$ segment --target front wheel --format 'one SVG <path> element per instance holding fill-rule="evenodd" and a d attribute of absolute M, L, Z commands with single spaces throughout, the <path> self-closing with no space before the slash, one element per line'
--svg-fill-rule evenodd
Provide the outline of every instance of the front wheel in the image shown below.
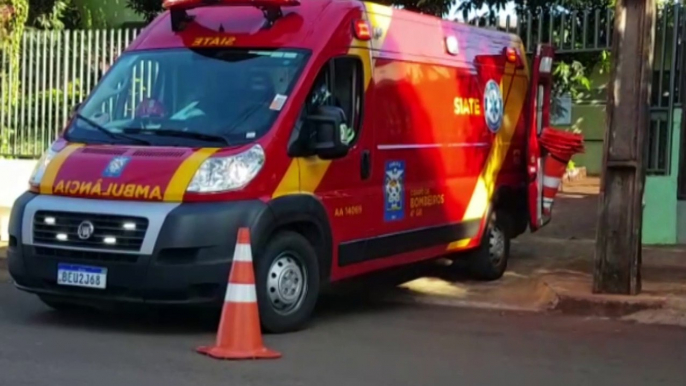
<path fill-rule="evenodd" d="M 313 312 L 319 294 L 320 282 L 318 262 L 315 250 L 306 238 L 295 232 L 280 232 L 268 243 L 256 262 L 256 280 L 259 309 L 262 326 L 265 331 L 273 333 L 293 332 L 303 328 L 309 320 Z"/>
<path fill-rule="evenodd" d="M 508 230 L 508 223 L 506 215 L 493 212 L 490 216 L 485 233 L 479 248 L 471 252 L 469 263 L 470 273 L 475 279 L 483 281 L 494 281 L 502 278 L 507 268 L 510 251 L 510 233 Z"/>

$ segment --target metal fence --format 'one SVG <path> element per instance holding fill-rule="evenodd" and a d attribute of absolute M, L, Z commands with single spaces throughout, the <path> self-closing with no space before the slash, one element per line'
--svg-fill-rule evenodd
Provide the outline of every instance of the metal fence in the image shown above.
<path fill-rule="evenodd" d="M 539 11 L 522 13 L 516 16 L 504 16 L 492 14 L 470 20 L 470 24 L 480 27 L 498 29 L 520 36 L 530 54 L 534 52 L 538 44 L 547 43 L 555 45 L 557 54 L 599 53 L 611 49 L 611 38 L 614 25 L 614 9 L 588 9 L 581 11 L 564 11 L 560 10 L 552 12 L 541 9 Z"/>
<path fill-rule="evenodd" d="M 24 34 L 21 45 L 19 73 L 4 77 L 0 83 L 0 90 L 16 90 L 15 94 L 3 92 L 0 102 L 0 156 L 37 157 L 55 137 L 67 118 L 70 107 L 89 92 L 106 69 L 139 31 L 131 29 L 109 30 L 29 32 Z M 597 56 L 611 48 L 614 12 L 608 9 L 593 9 L 567 12 L 559 10 L 519 14 L 516 24 L 513 17 L 500 18 L 491 16 L 470 21 L 475 25 L 502 29 L 520 35 L 531 53 L 538 43 L 553 43 L 559 54 L 569 58 L 576 55 Z M 654 80 L 651 112 L 652 118 L 648 136 L 647 155 L 648 173 L 655 175 L 671 174 L 671 145 L 674 109 L 681 105 L 679 87 L 681 83 L 681 34 L 684 10 L 680 4 L 660 9 L 656 29 Z M 8 59 L 4 54 L 0 56 L 0 67 L 7 69 Z M 17 74 L 20 83 L 13 85 L 8 83 Z"/>
<path fill-rule="evenodd" d="M 54 140 L 65 123 L 72 106 L 80 101 L 94 86 L 113 61 L 136 36 L 138 30 L 121 29 L 117 30 L 43 31 L 27 31 L 22 37 L 18 67 L 11 66 L 7 49 L 2 49 L 0 56 L 0 66 L 5 69 L 4 75 L 0 81 L 0 101 L 0 156 L 6 156 L 24 158 L 36 158 Z"/>
<path fill-rule="evenodd" d="M 682 32 L 684 25 L 684 6 L 679 3 L 659 8 L 656 26 L 652 93 L 651 100 L 651 121 L 648 131 L 646 147 L 647 174 L 652 175 L 670 175 L 674 166 L 678 171 L 679 165 L 672 165 L 672 142 L 674 126 L 674 110 L 681 107 L 682 42 Z M 539 43 L 553 43 L 559 55 L 571 57 L 583 55 L 587 58 L 611 50 L 614 18 L 614 11 L 610 9 L 589 9 L 581 11 L 542 11 L 519 15 L 517 25 L 509 18 L 500 18 L 496 15 L 474 20 L 470 23 L 479 26 L 495 28 L 517 34 L 522 38 L 530 54 Z M 686 196 L 686 177 L 679 191 Z"/>

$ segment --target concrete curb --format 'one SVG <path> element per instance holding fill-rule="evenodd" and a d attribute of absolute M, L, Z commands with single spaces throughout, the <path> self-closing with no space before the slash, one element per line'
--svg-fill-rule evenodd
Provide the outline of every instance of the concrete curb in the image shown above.
<path fill-rule="evenodd" d="M 557 300 L 550 310 L 565 314 L 579 316 L 588 316 L 614 318 L 622 318 L 629 315 L 644 311 L 661 309 L 665 307 L 667 303 L 667 298 L 661 297 L 649 297 L 631 298 L 624 296 L 594 295 L 588 294 L 570 294 L 562 292 L 556 292 L 553 290 L 556 294 Z"/>
<path fill-rule="evenodd" d="M 467 308 L 498 311 L 521 312 L 530 312 L 537 313 L 546 311 L 540 307 L 516 305 L 503 303 L 480 301 L 465 299 L 457 299 L 446 296 L 436 295 L 413 294 L 407 293 L 402 295 L 394 294 L 381 295 L 381 300 L 387 302 L 405 304 L 419 304 L 458 308 Z"/>
<path fill-rule="evenodd" d="M 630 320 L 630 316 L 645 312 L 669 308 L 670 300 L 666 297 L 640 295 L 636 297 L 603 295 L 597 295 L 586 293 L 571 292 L 563 288 L 556 283 L 545 278 L 539 278 L 528 299 L 518 302 L 511 302 L 495 299 L 491 301 L 482 299 L 458 298 L 437 294 L 416 293 L 410 290 L 385 294 L 381 300 L 392 302 L 408 304 L 421 304 L 461 308 L 469 308 L 487 310 L 502 311 L 546 313 L 558 313 L 572 316 L 595 317 Z"/>
<path fill-rule="evenodd" d="M 487 310 L 542 313 L 551 309 L 557 302 L 557 296 L 543 280 L 537 279 L 533 284 L 523 287 L 528 289 L 526 295 L 510 297 L 490 296 L 486 293 L 481 293 L 459 297 L 452 296 L 430 291 L 420 292 L 400 287 L 397 291 L 382 295 L 382 300 L 390 302 L 409 304 L 422 304 L 461 308 L 469 308 Z M 521 291 L 521 287 L 517 287 L 517 291 Z"/>

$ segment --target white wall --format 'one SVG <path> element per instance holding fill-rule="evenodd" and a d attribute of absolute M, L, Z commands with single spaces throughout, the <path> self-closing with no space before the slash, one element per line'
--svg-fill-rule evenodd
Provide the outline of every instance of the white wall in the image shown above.
<path fill-rule="evenodd" d="M 37 161 L 33 160 L 6 160 L 0 159 L 0 241 L 8 241 L 7 226 L 11 208 L 15 200 L 28 189 L 28 181 Z"/>

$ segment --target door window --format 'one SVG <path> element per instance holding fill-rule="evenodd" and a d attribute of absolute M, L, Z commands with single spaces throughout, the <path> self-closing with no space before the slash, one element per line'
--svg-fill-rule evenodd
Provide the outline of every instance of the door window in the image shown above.
<path fill-rule="evenodd" d="M 323 106 L 331 106 L 340 108 L 344 111 L 350 136 L 350 144 L 354 143 L 358 136 L 361 126 L 363 96 L 364 92 L 363 77 L 363 68 L 360 59 L 355 57 L 339 57 L 331 60 L 320 72 L 308 97 L 305 109 L 308 114 L 315 114 L 318 107 Z"/>

